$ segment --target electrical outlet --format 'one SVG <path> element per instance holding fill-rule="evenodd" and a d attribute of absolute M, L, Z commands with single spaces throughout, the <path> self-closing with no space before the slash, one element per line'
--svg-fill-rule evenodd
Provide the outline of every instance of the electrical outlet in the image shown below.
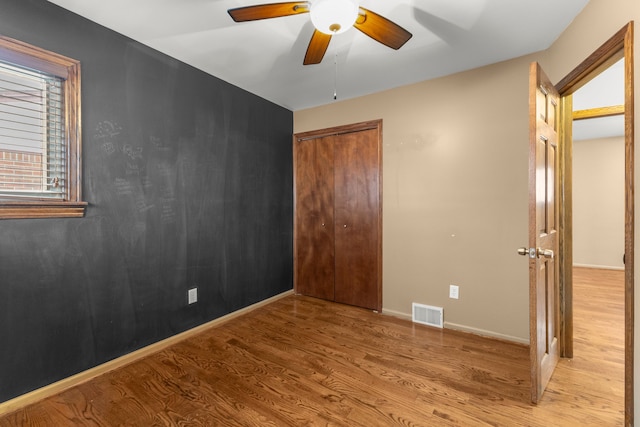
<path fill-rule="evenodd" d="M 192 304 L 197 302 L 198 298 L 198 295 L 197 288 L 193 288 L 188 290 L 188 304 Z"/>
<path fill-rule="evenodd" d="M 456 285 L 450 285 L 450 288 L 449 297 L 453 299 L 458 299 L 459 297 L 459 287 Z"/>

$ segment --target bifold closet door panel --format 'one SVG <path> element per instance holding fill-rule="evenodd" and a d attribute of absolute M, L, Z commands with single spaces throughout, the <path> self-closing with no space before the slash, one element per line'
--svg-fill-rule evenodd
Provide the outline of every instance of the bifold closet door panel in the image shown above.
<path fill-rule="evenodd" d="M 371 129 L 338 135 L 334 137 L 335 187 L 335 301 L 372 309 L 378 309 L 380 299 L 379 290 L 380 256 L 379 252 L 380 228 L 380 155 L 378 145 L 378 129 Z"/>
<path fill-rule="evenodd" d="M 334 300 L 334 155 L 331 137 L 296 141 L 296 166 L 295 170 L 296 196 L 296 209 L 295 275 L 296 291 L 301 294 L 330 300 Z"/>

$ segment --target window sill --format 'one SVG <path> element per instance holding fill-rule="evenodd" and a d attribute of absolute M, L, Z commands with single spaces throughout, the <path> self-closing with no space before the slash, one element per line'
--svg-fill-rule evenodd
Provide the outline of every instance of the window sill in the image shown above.
<path fill-rule="evenodd" d="M 0 219 L 27 219 L 50 218 L 75 218 L 84 217 L 88 203 L 84 202 L 45 201 L 44 201 L 39 200 L 37 201 L 0 201 Z"/>

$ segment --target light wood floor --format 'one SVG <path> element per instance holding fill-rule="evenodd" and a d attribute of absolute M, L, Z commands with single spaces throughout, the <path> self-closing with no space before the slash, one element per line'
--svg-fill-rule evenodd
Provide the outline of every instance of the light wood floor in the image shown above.
<path fill-rule="evenodd" d="M 142 426 L 169 425 L 192 426 L 394 426 L 617 426 L 623 424 L 624 357 L 623 338 L 623 272 L 575 269 L 575 359 L 561 361 L 539 406 L 531 406 L 528 347 L 446 330 L 438 330 L 356 308 L 299 296 L 287 297 L 132 364 L 1 418 L 0 426 Z"/>

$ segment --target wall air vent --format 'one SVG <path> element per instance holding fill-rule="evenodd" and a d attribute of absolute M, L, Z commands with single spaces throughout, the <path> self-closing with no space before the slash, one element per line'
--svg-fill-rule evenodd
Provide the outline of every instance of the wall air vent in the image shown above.
<path fill-rule="evenodd" d="M 440 328 L 443 328 L 443 309 L 444 308 L 415 303 L 412 303 L 412 318 L 413 322 L 419 323 Z"/>

